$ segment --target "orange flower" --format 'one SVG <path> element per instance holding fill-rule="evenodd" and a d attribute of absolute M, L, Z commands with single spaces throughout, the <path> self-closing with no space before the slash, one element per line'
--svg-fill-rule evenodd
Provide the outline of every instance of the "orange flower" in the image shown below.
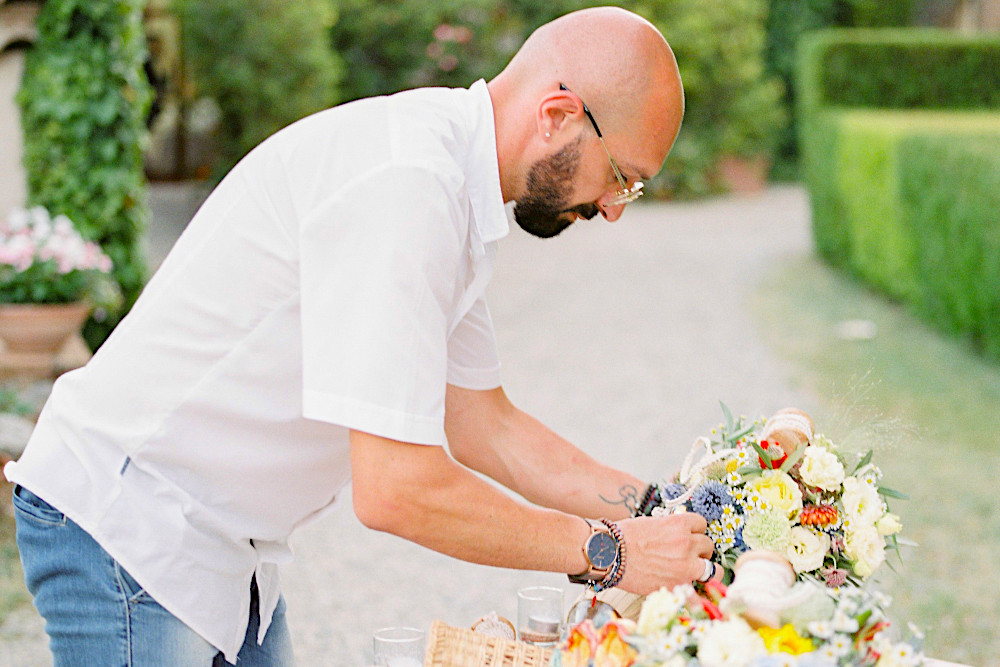
<path fill-rule="evenodd" d="M 615 620 L 604 625 L 602 638 L 594 654 L 594 664 L 603 667 L 630 667 L 634 662 L 638 655 L 637 651 L 624 641 L 622 628 Z"/>
<path fill-rule="evenodd" d="M 565 647 L 561 651 L 562 667 L 586 667 L 593 654 L 593 650 L 597 643 L 597 637 L 590 620 L 588 620 L 581 623 L 574 628 L 567 639 Z"/>

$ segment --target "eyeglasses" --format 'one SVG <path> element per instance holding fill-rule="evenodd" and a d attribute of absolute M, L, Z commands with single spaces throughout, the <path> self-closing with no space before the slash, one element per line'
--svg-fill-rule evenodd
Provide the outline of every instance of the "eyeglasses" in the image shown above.
<path fill-rule="evenodd" d="M 630 189 L 616 162 L 607 147 L 602 134 L 590 110 L 580 98 L 583 105 L 583 111 L 590 121 L 596 133 L 598 138 L 606 153 L 611 165 L 614 174 L 619 183 L 620 188 L 606 205 L 613 206 L 621 206 L 634 201 L 643 195 L 643 183 L 637 180 Z M 560 90 L 571 92 L 565 85 L 560 83 Z"/>

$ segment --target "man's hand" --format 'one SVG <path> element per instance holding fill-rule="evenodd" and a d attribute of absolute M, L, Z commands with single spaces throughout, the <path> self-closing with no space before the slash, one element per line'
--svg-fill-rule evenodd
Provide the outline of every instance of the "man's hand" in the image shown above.
<path fill-rule="evenodd" d="M 626 546 L 626 564 L 624 577 L 618 586 L 623 590 L 642 595 L 648 595 L 663 586 L 670 588 L 680 584 L 690 583 L 703 575 L 705 568 L 704 559 L 710 558 L 714 550 L 713 542 L 706 534 L 707 525 L 704 518 L 694 513 L 683 513 L 660 517 L 641 517 L 617 522 Z"/>

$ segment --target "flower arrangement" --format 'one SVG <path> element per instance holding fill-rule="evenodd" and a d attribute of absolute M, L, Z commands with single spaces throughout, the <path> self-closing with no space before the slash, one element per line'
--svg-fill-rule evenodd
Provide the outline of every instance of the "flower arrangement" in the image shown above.
<path fill-rule="evenodd" d="M 29 209 L 14 209 L 0 228 L 0 303 L 27 303 L 42 304 L 65 303 L 87 300 L 98 306 L 115 300 L 116 284 L 107 276 L 112 268 L 112 262 L 96 243 L 84 240 L 68 217 L 60 214 L 53 219 L 45 208 L 40 206 Z"/>
<path fill-rule="evenodd" d="M 798 583 L 797 603 L 784 609 L 773 624 L 761 624 L 745 614 L 741 603 L 730 600 L 725 585 L 713 581 L 699 587 L 700 595 L 690 584 L 661 590 L 647 597 L 636 622 L 621 618 L 597 628 L 588 620 L 571 629 L 566 640 L 553 652 L 551 667 L 870 667 L 914 667 L 925 663 L 918 646 L 922 636 L 912 626 L 913 639 L 898 642 L 889 637 L 885 608 L 889 602 L 886 597 L 857 587 L 827 588 L 810 581 Z"/>
<path fill-rule="evenodd" d="M 748 550 L 765 550 L 786 555 L 799 579 L 814 579 L 834 589 L 848 583 L 858 585 L 870 576 L 885 562 L 887 549 L 898 550 L 901 540 L 896 536 L 902 527 L 898 516 L 890 512 L 886 499 L 906 497 L 881 484 L 882 472 L 872 461 L 872 451 L 860 456 L 846 452 L 822 434 L 814 434 L 812 420 L 805 413 L 792 409 L 781 410 L 767 421 L 735 418 L 724 405 L 725 423 L 713 430 L 713 438 L 700 438 L 677 478 L 659 487 L 663 506 L 652 511 L 656 514 L 685 510 L 700 513 L 708 522 L 708 531 L 716 549 L 713 559 L 726 570 L 726 581 L 732 581 L 732 569 L 738 557 Z M 703 454 L 696 463 L 693 459 L 700 450 Z"/>

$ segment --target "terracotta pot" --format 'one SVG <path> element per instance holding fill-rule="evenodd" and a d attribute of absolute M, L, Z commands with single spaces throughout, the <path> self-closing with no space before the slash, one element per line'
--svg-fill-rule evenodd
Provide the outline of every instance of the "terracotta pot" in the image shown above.
<path fill-rule="evenodd" d="M 757 156 L 750 158 L 729 155 L 720 159 L 716 167 L 716 176 L 721 183 L 728 191 L 738 193 L 755 193 L 760 192 L 766 188 L 771 164 L 769 159 L 764 156 Z"/>
<path fill-rule="evenodd" d="M 0 337 L 10 353 L 57 354 L 72 335 L 80 330 L 91 309 L 90 305 L 82 302 L 63 304 L 0 304 Z"/>

